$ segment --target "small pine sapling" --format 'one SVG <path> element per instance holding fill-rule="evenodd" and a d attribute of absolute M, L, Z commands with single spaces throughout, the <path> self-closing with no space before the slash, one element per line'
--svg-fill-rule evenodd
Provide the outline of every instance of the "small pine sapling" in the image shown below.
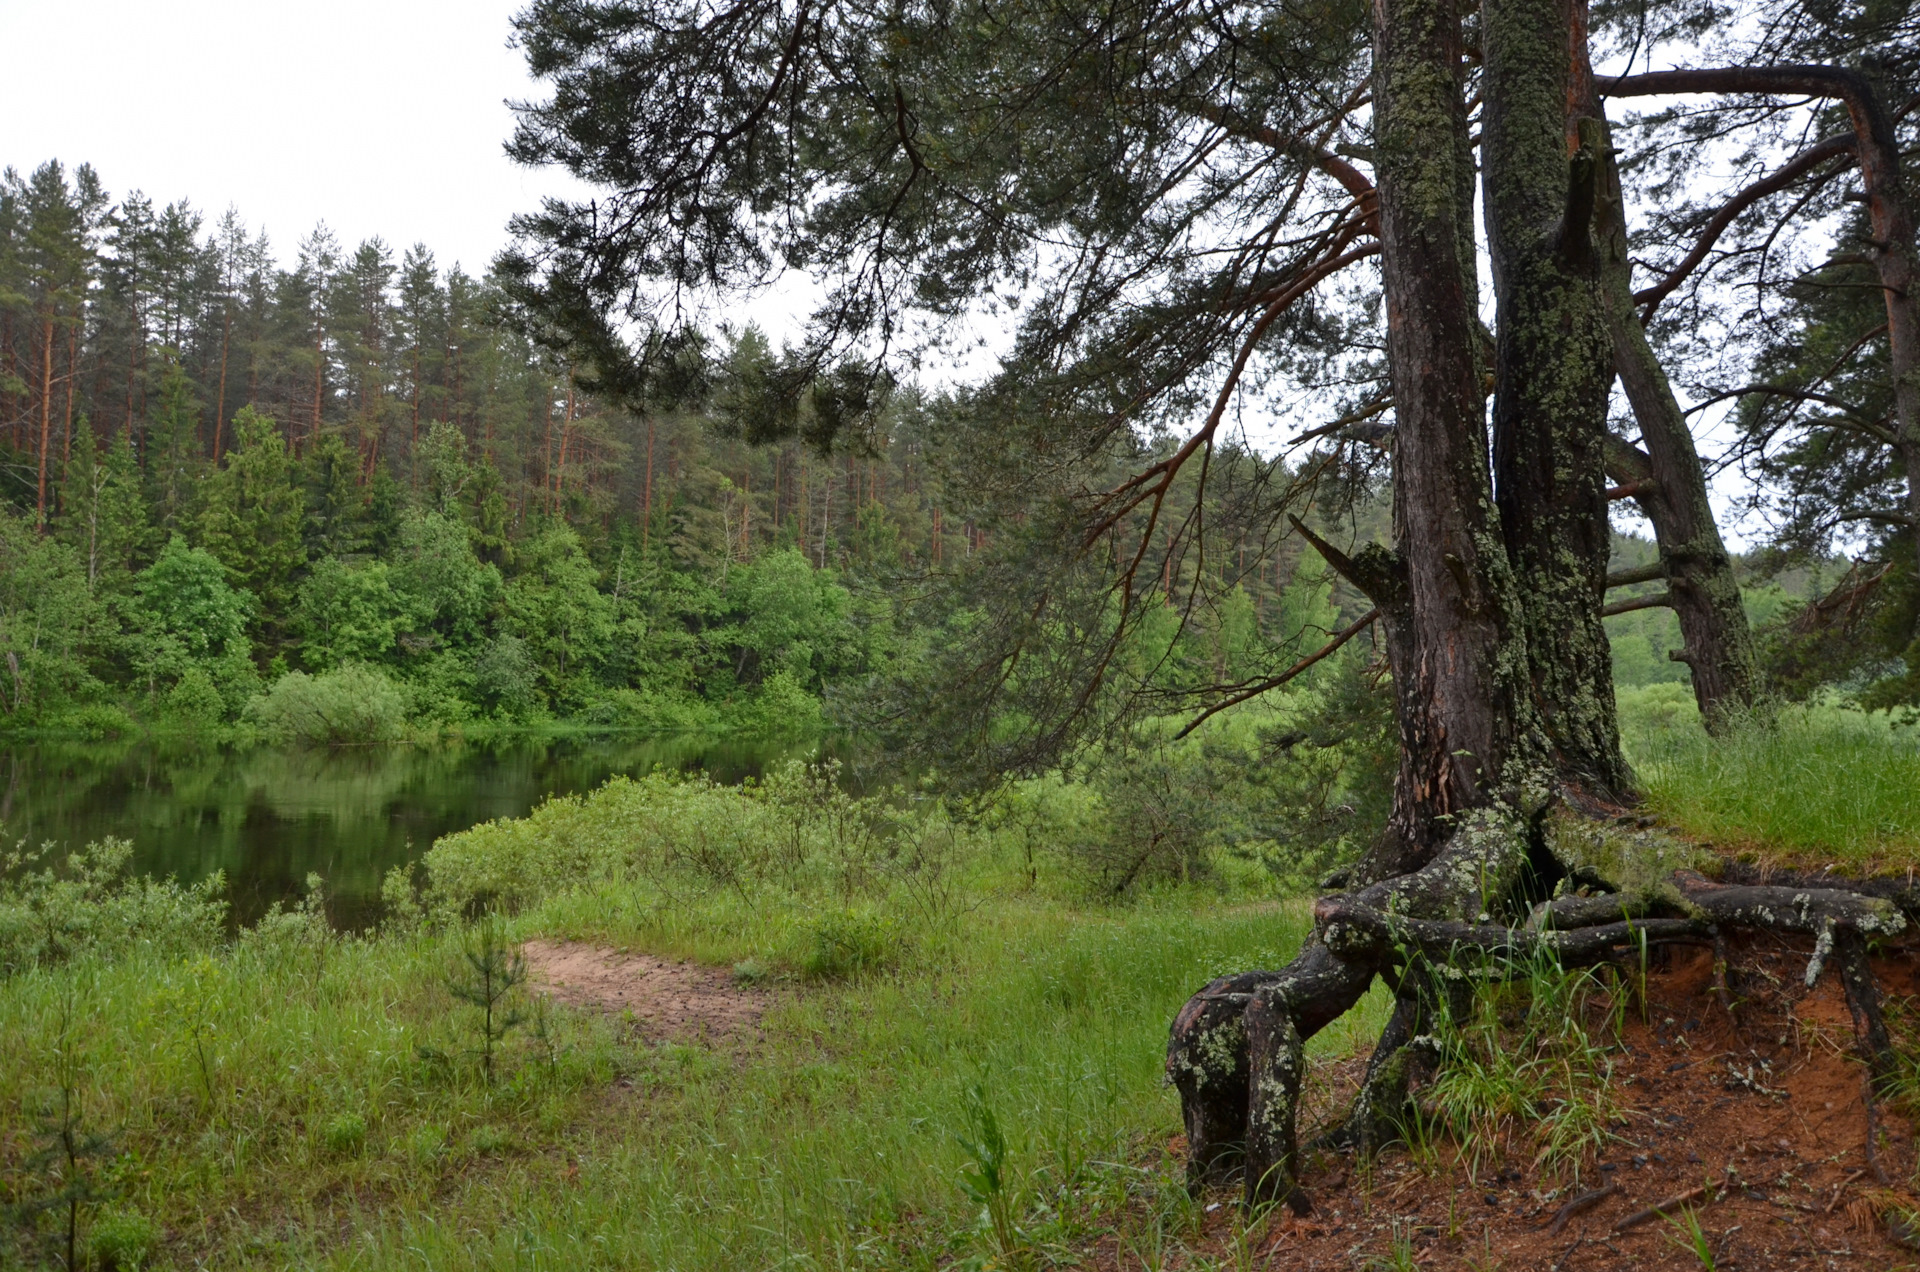
<path fill-rule="evenodd" d="M 478 1010 L 482 1045 L 478 1050 L 488 1085 L 494 1080 L 494 1052 L 507 1035 L 526 1020 L 523 1010 L 507 1001 L 512 992 L 528 979 L 527 963 L 518 948 L 502 940 L 496 924 L 488 922 L 481 924 L 477 936 L 468 940 L 447 982 L 452 995 Z"/>
<path fill-rule="evenodd" d="M 91 1130 L 85 1125 L 82 1080 L 84 1075 L 73 1027 L 73 1000 L 71 990 L 62 998 L 60 1028 L 50 1058 L 55 1086 L 36 1119 L 36 1149 L 27 1157 L 27 1167 L 45 1180 L 50 1190 L 18 1207 L 17 1214 L 22 1223 L 36 1223 L 39 1215 L 53 1212 L 63 1220 L 64 1268 L 78 1269 L 80 1225 L 83 1209 L 111 1199 L 112 1193 L 99 1184 L 95 1163 L 114 1154 L 114 1137 Z"/>

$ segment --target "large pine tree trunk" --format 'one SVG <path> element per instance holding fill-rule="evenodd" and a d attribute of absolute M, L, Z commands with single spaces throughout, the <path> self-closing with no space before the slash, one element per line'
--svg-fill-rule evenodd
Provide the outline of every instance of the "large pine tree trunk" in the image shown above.
<path fill-rule="evenodd" d="M 1498 317 L 1493 453 L 1500 522 L 1523 604 L 1531 686 L 1561 777 L 1612 803 L 1625 797 L 1631 782 L 1618 745 L 1609 648 L 1601 617 L 1610 545 L 1604 465 L 1607 399 L 1613 376 L 1611 338 L 1600 293 L 1598 259 L 1591 233 L 1602 144 L 1591 125 L 1572 128 L 1568 108 L 1578 90 L 1572 81 L 1585 26 L 1573 0 L 1485 0 L 1482 11 L 1484 206 Z"/>
<path fill-rule="evenodd" d="M 1472 208 L 1474 166 L 1467 136 L 1460 15 L 1453 0 L 1381 0 L 1375 6 L 1374 113 L 1389 366 L 1394 388 L 1394 550 L 1371 546 L 1351 559 L 1315 538 L 1321 554 L 1379 604 L 1385 622 L 1402 751 L 1389 830 L 1356 868 L 1354 896 L 1366 905 L 1442 921 L 1470 919 L 1523 875 L 1530 854 L 1520 815 L 1537 809 L 1548 785 L 1539 778 L 1543 750 L 1529 693 L 1525 636 L 1491 489 L 1475 308 Z M 1306 1039 L 1353 1006 L 1385 965 L 1379 958 L 1338 953 L 1338 930 L 1317 934 L 1286 969 L 1219 979 L 1191 999 L 1173 1026 L 1167 1067 L 1183 1098 L 1193 1184 L 1240 1173 L 1251 1199 L 1280 1198 L 1305 1206 L 1296 1186 L 1296 1110 Z M 1424 1006 L 1413 980 L 1382 1044 L 1351 1126 L 1354 1138 L 1370 1145 L 1400 1109 Z"/>
<path fill-rule="evenodd" d="M 1389 368 L 1395 396 L 1393 559 L 1380 558 L 1373 573 L 1394 586 L 1371 585 L 1389 621 L 1402 755 L 1388 848 L 1369 862 L 1376 879 L 1418 868 L 1444 840 L 1455 814 L 1487 802 L 1489 792 L 1511 780 L 1508 765 L 1531 732 L 1514 590 L 1488 479 L 1485 409 L 1478 352 L 1472 209 L 1475 173 L 1467 132 L 1459 13 L 1451 0 L 1387 0 L 1375 7 L 1374 118 Z"/>

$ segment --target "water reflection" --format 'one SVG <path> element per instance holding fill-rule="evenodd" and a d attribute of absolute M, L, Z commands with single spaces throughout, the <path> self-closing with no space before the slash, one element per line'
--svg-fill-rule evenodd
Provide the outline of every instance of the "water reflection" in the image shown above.
<path fill-rule="evenodd" d="M 705 771 L 720 782 L 735 782 L 760 774 L 769 763 L 814 752 L 812 744 L 688 738 L 518 738 L 421 746 L 305 751 L 245 750 L 141 740 L 102 744 L 46 742 L 0 748 L 0 836 L 9 847 L 16 841 L 75 846 L 110 835 L 133 840 L 136 870 L 191 881 L 221 869 L 228 878 L 232 920 L 251 923 L 274 901 L 299 898 L 309 872 L 327 879 L 330 917 L 341 927 L 363 927 L 378 918 L 379 883 L 388 869 L 419 857 L 437 837 L 489 819 L 522 815 L 546 796 L 592 789 L 614 773 L 640 774 L 659 767 Z"/>

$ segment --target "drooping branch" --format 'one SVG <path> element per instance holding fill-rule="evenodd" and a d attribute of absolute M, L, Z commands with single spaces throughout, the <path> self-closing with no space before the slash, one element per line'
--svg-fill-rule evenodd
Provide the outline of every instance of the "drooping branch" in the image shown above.
<path fill-rule="evenodd" d="M 1791 186 L 1823 163 L 1854 151 L 1854 137 L 1842 135 L 1817 143 L 1768 177 L 1750 184 L 1728 199 L 1701 230 L 1689 252 L 1652 286 L 1635 291 L 1632 297 L 1636 304 L 1643 306 L 1640 317 L 1643 324 L 1649 322 L 1661 302 L 1684 283 L 1705 260 L 1726 229 L 1744 212 L 1756 203 Z"/>
<path fill-rule="evenodd" d="M 1381 610 L 1377 606 L 1339 632 L 1322 648 L 1275 676 L 1263 679 L 1206 708 L 1173 736 L 1176 741 L 1187 736 L 1213 715 L 1284 685 L 1337 651 L 1381 617 Z"/>
<path fill-rule="evenodd" d="M 1187 462 L 1211 445 L 1255 350 L 1268 329 L 1288 307 L 1312 290 L 1320 282 L 1357 261 L 1380 253 L 1378 242 L 1368 242 L 1324 257 L 1279 290 L 1242 341 L 1233 364 L 1215 396 L 1214 404 L 1205 422 L 1169 457 L 1144 468 L 1100 497 L 1096 506 L 1105 509 L 1084 531 L 1083 544 L 1090 547 L 1136 508 L 1151 500 L 1155 509 L 1142 536 L 1143 545 L 1151 536 L 1160 504 Z"/>

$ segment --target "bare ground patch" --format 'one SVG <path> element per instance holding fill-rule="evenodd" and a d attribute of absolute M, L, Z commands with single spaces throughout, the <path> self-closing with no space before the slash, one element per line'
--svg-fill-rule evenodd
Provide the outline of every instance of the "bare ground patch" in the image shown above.
<path fill-rule="evenodd" d="M 738 983 L 727 971 L 693 963 L 619 951 L 583 943 L 531 940 L 522 947 L 535 983 L 554 1000 L 587 1010 L 631 1018 L 644 1034 L 681 1041 L 705 1041 L 753 1033 L 770 1002 L 768 993 Z"/>

